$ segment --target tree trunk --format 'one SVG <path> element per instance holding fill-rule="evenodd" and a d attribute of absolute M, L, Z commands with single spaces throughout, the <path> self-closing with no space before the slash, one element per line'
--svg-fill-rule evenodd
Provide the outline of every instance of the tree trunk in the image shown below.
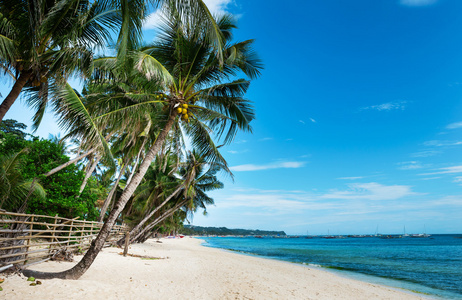
<path fill-rule="evenodd" d="M 135 235 L 148 220 L 161 208 L 170 200 L 181 190 L 182 186 L 181 184 L 168 198 L 153 210 L 130 231 L 130 236 L 131 236 Z M 125 241 L 125 237 L 124 237 L 117 242 L 119 246 L 123 245 Z"/>
<path fill-rule="evenodd" d="M 72 268 L 68 270 L 56 273 L 52 272 L 42 272 L 30 270 L 24 270 L 23 274 L 28 277 L 32 276 L 36 278 L 47 279 L 55 278 L 68 279 L 78 279 L 87 271 L 103 247 L 108 236 L 119 215 L 132 195 L 144 176 L 153 160 L 163 144 L 175 121 L 177 114 L 176 110 L 173 110 L 164 128 L 160 133 L 158 138 L 150 149 L 148 153 L 140 166 L 139 170 L 130 183 L 126 188 L 110 213 L 108 218 L 102 227 L 96 239 L 92 241 L 91 245 L 82 259 Z"/>
<path fill-rule="evenodd" d="M 0 122 L 2 121 L 5 115 L 18 97 L 27 82 L 31 77 L 32 76 L 32 72 L 28 71 L 21 72 L 21 73 L 19 77 L 14 84 L 10 92 L 6 97 L 0 106 Z"/>
<path fill-rule="evenodd" d="M 106 213 L 106 212 L 114 194 L 117 189 L 118 184 L 126 169 L 128 165 L 128 158 L 126 162 L 125 162 L 123 167 L 119 174 L 119 175 L 114 185 L 106 199 L 101 209 L 100 214 L 98 221 L 98 222 L 102 222 Z"/>
<path fill-rule="evenodd" d="M 44 176 L 48 177 L 57 172 L 65 168 L 70 165 L 75 163 L 85 157 L 95 152 L 97 150 L 95 149 L 91 149 L 91 150 L 81 155 L 80 155 L 73 159 L 55 168 L 44 174 Z"/>
<path fill-rule="evenodd" d="M 79 197 L 83 191 L 89 179 L 93 173 L 97 166 L 101 158 L 100 154 L 95 157 L 95 160 L 88 171 L 86 172 L 85 177 L 81 185 L 78 196 Z"/>
<path fill-rule="evenodd" d="M 186 204 L 188 200 L 186 200 L 178 204 L 174 207 L 168 210 L 162 215 L 151 223 L 138 233 L 131 237 L 131 242 L 135 242 L 136 241 L 143 235 L 148 231 L 152 229 L 154 226 L 158 224 L 164 220 L 168 217 L 172 215 L 182 206 Z"/>

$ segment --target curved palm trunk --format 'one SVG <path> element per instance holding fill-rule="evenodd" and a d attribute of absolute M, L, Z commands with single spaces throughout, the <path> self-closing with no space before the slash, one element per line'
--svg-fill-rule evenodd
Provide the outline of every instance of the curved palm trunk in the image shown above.
<path fill-rule="evenodd" d="M 91 150 L 81 155 L 80 155 L 73 159 L 55 168 L 44 174 L 44 176 L 48 177 L 57 172 L 65 168 L 70 165 L 75 163 L 83 158 L 87 157 L 88 156 L 96 151 L 96 149 L 91 149 Z"/>
<path fill-rule="evenodd" d="M 108 218 L 104 224 L 95 240 L 93 240 L 90 247 L 82 259 L 72 268 L 68 270 L 56 273 L 52 272 L 42 272 L 30 270 L 24 270 L 23 273 L 26 276 L 32 276 L 36 278 L 47 279 L 55 278 L 68 279 L 78 279 L 86 272 L 96 258 L 98 254 L 103 247 L 108 236 L 119 215 L 134 192 L 140 183 L 152 161 L 161 148 L 162 145 L 174 124 L 177 114 L 176 110 L 173 110 L 164 128 L 155 142 L 150 149 L 145 158 L 140 166 L 138 171 L 130 183 L 126 188 L 110 213 Z"/>
<path fill-rule="evenodd" d="M 168 210 L 162 215 L 158 218 L 152 222 L 132 238 L 130 238 L 130 242 L 132 243 L 137 241 L 144 235 L 149 231 L 156 225 L 163 221 L 167 218 L 172 215 L 182 206 L 186 204 L 188 200 L 186 200 L 172 208 Z"/>
<path fill-rule="evenodd" d="M 181 190 L 182 186 L 181 184 L 177 189 L 158 206 L 153 210 L 141 221 L 130 231 L 130 236 L 137 233 L 146 222 L 161 208 L 169 201 Z M 122 238 L 116 243 L 120 246 L 124 244 L 125 242 L 125 237 Z"/>
<path fill-rule="evenodd" d="M 101 158 L 102 157 L 98 155 L 95 159 L 95 160 L 88 171 L 86 172 L 85 177 L 81 185 L 78 196 L 79 197 L 83 191 L 89 179 L 93 173 L 97 166 Z"/>
<path fill-rule="evenodd" d="M 100 214 L 98 221 L 98 222 L 102 222 L 103 220 L 112 198 L 116 190 L 120 180 L 124 173 L 128 165 L 128 158 L 127 160 L 124 165 L 124 166 L 120 172 L 118 177 L 114 185 L 106 199 L 101 209 Z"/>
<path fill-rule="evenodd" d="M 0 106 L 0 122 L 2 121 L 5 115 L 18 97 L 28 80 L 31 78 L 32 74 L 31 72 L 22 72 L 21 74 L 14 84 L 10 92 L 6 97 Z"/>
<path fill-rule="evenodd" d="M 133 176 L 136 172 L 137 167 L 142 153 L 142 151 L 147 140 L 148 139 L 144 139 L 144 140 L 136 158 L 135 163 L 135 164 L 129 177 L 127 180 L 127 186 L 130 183 L 133 177 Z"/>

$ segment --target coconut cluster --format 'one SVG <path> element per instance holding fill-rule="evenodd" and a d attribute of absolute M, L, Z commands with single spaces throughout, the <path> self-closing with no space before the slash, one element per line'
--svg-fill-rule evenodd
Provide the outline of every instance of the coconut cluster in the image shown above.
<path fill-rule="evenodd" d="M 188 108 L 188 104 L 182 104 L 181 106 L 177 107 L 177 111 L 179 115 L 180 114 L 183 121 L 189 121 Z"/>
<path fill-rule="evenodd" d="M 156 95 L 156 100 L 163 100 L 167 99 L 167 95 L 161 93 Z"/>

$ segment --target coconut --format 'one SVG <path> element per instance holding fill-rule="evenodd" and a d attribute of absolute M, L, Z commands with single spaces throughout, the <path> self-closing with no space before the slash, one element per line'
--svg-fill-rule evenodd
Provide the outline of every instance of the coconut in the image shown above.
<path fill-rule="evenodd" d="M 181 107 L 178 107 L 177 110 L 178 114 L 181 114 L 183 110 Z"/>
<path fill-rule="evenodd" d="M 183 104 L 183 106 L 182 104 L 183 108 L 187 109 L 188 108 L 188 104 Z"/>
<path fill-rule="evenodd" d="M 188 112 L 186 108 L 181 109 L 183 110 L 183 114 L 187 114 Z"/>

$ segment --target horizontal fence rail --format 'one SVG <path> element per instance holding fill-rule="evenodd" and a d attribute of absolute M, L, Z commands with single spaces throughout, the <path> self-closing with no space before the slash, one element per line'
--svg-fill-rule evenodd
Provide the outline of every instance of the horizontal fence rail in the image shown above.
<path fill-rule="evenodd" d="M 0 272 L 14 264 L 22 268 L 52 259 L 59 253 L 83 253 L 89 248 L 92 241 L 98 235 L 103 223 L 74 219 L 70 219 L 52 216 L 16 213 L 0 211 Z M 121 239 L 128 229 L 123 225 L 114 225 L 106 242 L 105 246 L 110 246 L 115 241 Z"/>

